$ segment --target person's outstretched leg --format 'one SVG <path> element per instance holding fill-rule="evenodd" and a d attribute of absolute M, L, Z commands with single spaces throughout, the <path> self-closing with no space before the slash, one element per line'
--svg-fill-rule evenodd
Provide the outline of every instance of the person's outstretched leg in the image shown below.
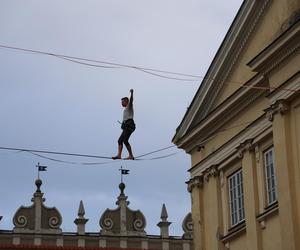
<path fill-rule="evenodd" d="M 125 145 L 128 151 L 129 155 L 126 159 L 129 160 L 134 160 L 134 157 L 132 151 L 131 145 L 129 143 L 125 144 Z"/>
<path fill-rule="evenodd" d="M 112 157 L 113 160 L 120 159 L 121 159 L 122 155 L 123 146 L 124 132 L 125 131 L 123 131 L 119 139 L 118 140 L 118 151 L 117 155 Z"/>
<path fill-rule="evenodd" d="M 131 146 L 128 141 L 133 131 L 129 130 L 124 130 L 124 133 L 123 142 L 125 145 L 129 155 L 128 156 L 126 159 L 129 160 L 134 160 L 134 156 L 133 155 Z"/>

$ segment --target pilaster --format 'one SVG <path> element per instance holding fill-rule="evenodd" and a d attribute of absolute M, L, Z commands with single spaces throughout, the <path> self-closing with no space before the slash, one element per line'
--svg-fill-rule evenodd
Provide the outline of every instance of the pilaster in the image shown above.
<path fill-rule="evenodd" d="M 183 250 L 190 250 L 191 248 L 190 249 L 190 244 L 186 242 L 184 242 L 183 245 Z"/>
<path fill-rule="evenodd" d="M 267 111 L 272 114 L 273 128 L 273 134 L 274 150 L 276 169 L 276 175 L 278 195 L 279 217 L 281 234 L 281 238 L 285 249 L 293 250 L 300 249 L 299 226 L 299 221 L 297 212 L 296 201 L 295 183 L 293 177 L 295 173 L 294 166 L 291 144 L 290 125 L 290 113 L 288 104 L 283 100 L 277 100 Z"/>
<path fill-rule="evenodd" d="M 104 239 L 100 239 L 99 242 L 99 247 L 101 248 L 105 248 L 107 244 L 106 240 Z"/>
<path fill-rule="evenodd" d="M 60 239 L 60 237 L 56 239 L 56 246 L 58 246 L 62 247 L 64 242 L 62 236 Z"/>
<path fill-rule="evenodd" d="M 162 244 L 162 250 L 169 250 L 169 242 L 167 241 L 163 241 Z"/>
<path fill-rule="evenodd" d="M 256 220 L 256 216 L 259 212 L 258 180 L 257 177 L 256 160 L 255 149 L 252 143 L 252 140 L 247 140 L 239 146 L 239 150 L 241 155 L 242 161 L 243 184 L 244 196 L 244 204 L 245 214 L 246 228 L 247 248 L 253 250 L 262 250 L 262 241 L 261 228 Z"/>
<path fill-rule="evenodd" d="M 148 250 L 149 246 L 148 241 L 146 240 L 142 240 L 141 244 L 141 248 L 145 250 Z"/>
<path fill-rule="evenodd" d="M 85 239 L 81 238 L 79 238 L 78 241 L 77 245 L 79 246 L 77 247 L 85 247 Z"/>
<path fill-rule="evenodd" d="M 127 248 L 127 240 L 125 239 L 126 240 L 122 239 L 120 241 L 120 248 Z"/>
<path fill-rule="evenodd" d="M 41 236 L 35 236 L 34 239 L 34 245 L 38 246 L 41 245 L 42 241 Z"/>
<path fill-rule="evenodd" d="M 193 231 L 194 250 L 204 250 L 205 243 L 204 230 L 203 209 L 203 199 L 202 195 L 203 189 L 202 191 L 204 179 L 203 176 L 196 176 L 188 181 L 187 183 L 188 187 L 188 191 L 191 193 L 192 209 Z"/>
<path fill-rule="evenodd" d="M 19 245 L 21 243 L 21 239 L 20 236 L 13 236 L 13 241 L 12 241 L 14 245 Z"/>
<path fill-rule="evenodd" d="M 221 239 L 222 232 L 220 231 L 223 227 L 222 212 L 221 191 L 220 180 L 220 172 L 217 165 L 213 165 L 204 172 L 204 177 L 205 183 L 204 181 L 205 202 L 210 205 L 206 205 L 206 209 L 210 210 L 204 211 L 206 220 L 208 225 L 205 228 L 207 235 L 215 235 L 216 238 L 206 242 L 205 249 L 210 250 L 219 250 L 224 249 L 224 246 L 220 239 Z"/>

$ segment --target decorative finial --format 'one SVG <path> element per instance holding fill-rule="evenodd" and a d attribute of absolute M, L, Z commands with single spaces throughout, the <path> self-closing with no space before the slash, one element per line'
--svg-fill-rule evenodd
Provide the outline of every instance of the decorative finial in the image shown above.
<path fill-rule="evenodd" d="M 84 208 L 83 201 L 81 200 L 79 205 L 78 214 L 79 218 L 83 218 L 85 214 L 85 209 Z"/>
<path fill-rule="evenodd" d="M 160 229 L 160 234 L 162 238 L 168 238 L 169 236 L 169 227 L 171 223 L 172 222 L 168 222 L 167 218 L 168 218 L 167 210 L 165 204 L 163 204 L 161 214 L 161 220 L 157 225 Z"/>
<path fill-rule="evenodd" d="M 37 188 L 36 192 L 41 193 L 41 192 L 40 188 L 42 184 L 42 180 L 41 179 L 37 179 L 35 182 L 35 184 L 37 187 Z"/>
<path fill-rule="evenodd" d="M 84 204 L 83 206 L 83 201 L 81 200 L 79 205 L 78 214 L 78 218 L 75 219 L 74 222 L 77 226 L 77 233 L 80 235 L 84 235 L 85 233 L 85 225 L 87 222 L 89 220 L 84 217 L 85 213 Z"/>
<path fill-rule="evenodd" d="M 126 186 L 122 181 L 119 185 L 119 188 L 121 192 L 120 195 L 124 195 L 124 190 Z"/>
<path fill-rule="evenodd" d="M 167 221 L 168 215 L 167 210 L 165 204 L 163 204 L 161 213 L 161 217 L 162 221 Z"/>
<path fill-rule="evenodd" d="M 129 198 L 125 195 L 124 190 L 126 186 L 125 185 L 122 181 L 119 185 L 119 188 L 121 192 L 119 196 L 118 197 L 116 204 L 119 206 L 125 205 L 123 206 L 125 206 L 129 205 L 129 201 L 127 201 L 127 198 Z"/>

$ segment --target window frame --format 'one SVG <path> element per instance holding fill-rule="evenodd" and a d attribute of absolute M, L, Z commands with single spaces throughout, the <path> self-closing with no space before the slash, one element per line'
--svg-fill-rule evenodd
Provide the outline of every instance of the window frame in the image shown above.
<path fill-rule="evenodd" d="M 276 167 L 274 153 L 274 147 L 273 145 L 267 149 L 263 151 L 263 158 L 264 174 L 265 178 L 264 178 L 266 194 L 266 203 L 267 207 L 272 205 L 278 201 L 277 183 L 276 174 Z M 267 162 L 268 160 L 267 158 L 269 153 L 272 153 L 270 159 L 272 160 L 271 163 Z M 271 165 L 271 170 L 270 168 Z"/>
<path fill-rule="evenodd" d="M 233 227 L 239 224 L 244 221 L 245 221 L 245 209 L 244 200 L 243 179 L 243 175 L 242 168 L 240 168 L 227 177 L 228 193 L 229 215 L 230 223 L 230 227 Z M 234 200 L 232 200 L 232 195 L 234 195 Z M 232 184 L 235 185 L 232 189 Z M 233 208 L 235 208 L 234 210 L 233 212 Z"/>

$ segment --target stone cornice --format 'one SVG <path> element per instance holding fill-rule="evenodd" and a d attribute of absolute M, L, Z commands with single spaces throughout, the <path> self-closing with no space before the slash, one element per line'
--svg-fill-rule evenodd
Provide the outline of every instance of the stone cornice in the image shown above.
<path fill-rule="evenodd" d="M 229 141 L 224 144 L 213 153 L 208 156 L 204 159 L 195 165 L 189 170 L 192 176 L 203 175 L 207 169 L 208 169 L 213 165 L 219 165 L 219 169 L 223 168 L 224 162 L 229 163 L 240 158 L 240 154 L 237 149 L 240 145 L 248 140 L 253 138 L 253 144 L 255 144 L 259 138 L 260 140 L 267 135 L 273 131 L 269 129 L 272 127 L 272 123 L 267 119 L 264 114 L 260 118 L 255 121 L 242 131 Z"/>
<path fill-rule="evenodd" d="M 272 70 L 275 68 L 282 62 L 300 48 L 300 21 L 295 23 L 295 24 L 282 34 L 279 37 L 247 64 L 253 71 L 258 72 L 264 75 L 268 74 Z"/>
<path fill-rule="evenodd" d="M 180 146 L 179 140 L 185 135 L 190 128 L 197 115 L 199 115 L 201 120 L 210 112 L 215 99 L 219 94 L 228 76 L 231 72 L 236 62 L 254 30 L 258 22 L 263 15 L 266 9 L 268 4 L 271 0 L 267 0 L 255 1 L 249 0 L 244 2 L 237 15 L 228 32 L 213 61 L 190 106 L 177 130 L 173 140 L 174 143 Z M 200 106 L 205 107 L 205 108 L 201 114 L 198 113 Z M 214 84 L 212 84 L 212 78 Z"/>
<path fill-rule="evenodd" d="M 260 89 L 256 89 L 251 87 L 257 87 L 262 86 L 266 83 L 266 79 L 262 76 L 257 75 L 244 85 L 244 88 L 241 88 L 228 98 L 220 105 L 204 120 L 193 130 L 184 137 L 179 141 L 177 143 L 178 146 L 184 148 L 187 152 L 191 150 L 196 146 L 199 145 L 199 140 L 201 143 L 213 134 L 227 122 L 234 117 L 252 103 L 260 97 L 266 93 Z"/>
<path fill-rule="evenodd" d="M 289 100 L 294 98 L 292 97 L 299 95 L 300 91 L 300 71 L 297 72 L 297 73 L 290 78 L 275 90 L 270 93 L 267 97 L 269 100 L 271 104 L 273 104 L 278 100 Z"/>

